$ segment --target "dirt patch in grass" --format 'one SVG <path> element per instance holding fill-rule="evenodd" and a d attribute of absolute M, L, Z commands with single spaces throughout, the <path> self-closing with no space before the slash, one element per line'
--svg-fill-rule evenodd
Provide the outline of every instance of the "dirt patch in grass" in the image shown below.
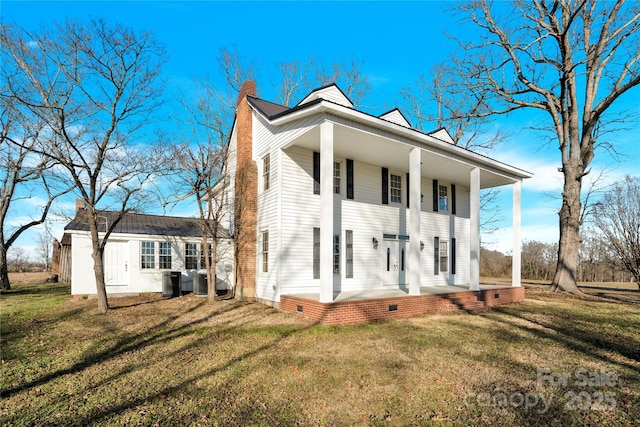
<path fill-rule="evenodd" d="M 168 300 L 154 294 L 110 299 L 112 310 L 106 315 L 98 315 L 96 300 L 70 301 L 65 285 L 20 285 L 2 297 L 2 347 L 0 416 L 2 425 L 84 425 L 329 425 L 638 425 L 640 421 L 640 310 L 638 305 L 583 296 L 553 294 L 541 287 L 528 289 L 526 301 L 478 315 L 438 315 L 344 327 L 327 327 L 257 304 L 223 301 L 212 304 L 192 295 Z M 581 377 L 603 373 L 616 378 L 616 382 L 580 385 Z M 547 378 L 559 378 L 569 376 L 566 384 L 553 383 Z M 541 370 L 551 376 L 539 379 Z"/>

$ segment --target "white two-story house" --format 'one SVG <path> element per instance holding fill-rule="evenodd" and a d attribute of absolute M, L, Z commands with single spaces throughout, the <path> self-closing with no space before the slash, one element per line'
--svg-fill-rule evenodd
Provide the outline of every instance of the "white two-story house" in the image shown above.
<path fill-rule="evenodd" d="M 383 289 L 402 289 L 410 296 L 420 295 L 422 289 L 432 286 L 458 285 L 473 290 L 479 290 L 479 198 L 481 189 L 509 185 L 513 188 L 513 286 L 520 286 L 520 202 L 521 182 L 533 174 L 457 146 L 444 129 L 425 134 L 414 129 L 397 109 L 377 117 L 358 110 L 337 86 L 332 85 L 315 90 L 294 107 L 285 107 L 255 97 L 255 83 L 250 81 L 242 87 L 230 141 L 228 171 L 233 207 L 229 221 L 234 230 L 237 295 L 278 305 L 284 296 L 316 294 L 319 304 L 330 304 L 342 293 L 358 291 L 362 293 Z"/>

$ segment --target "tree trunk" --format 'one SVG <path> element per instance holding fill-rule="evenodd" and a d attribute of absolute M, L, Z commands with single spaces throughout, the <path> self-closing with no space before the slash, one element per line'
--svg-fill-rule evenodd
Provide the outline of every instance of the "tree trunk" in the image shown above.
<path fill-rule="evenodd" d="M 6 249 L 3 243 L 0 247 L 0 290 L 10 290 L 11 288 L 8 276 L 8 267 Z"/>
<path fill-rule="evenodd" d="M 96 285 L 98 305 L 98 309 L 100 313 L 105 314 L 109 309 L 104 278 L 103 258 L 101 253 L 98 248 L 94 247 L 92 256 L 94 263 L 94 269 Z"/>
<path fill-rule="evenodd" d="M 207 267 L 208 287 L 208 302 L 211 303 L 215 302 L 216 286 L 216 277 L 217 255 L 217 238 L 213 236 L 211 244 L 211 255 L 210 253 L 211 264 Z"/>
<path fill-rule="evenodd" d="M 580 236 L 580 218 L 581 204 L 580 197 L 581 185 L 580 170 L 576 176 L 575 168 L 564 168 L 564 186 L 562 207 L 559 213 L 559 228 L 560 234 L 558 254 L 558 260 L 556 270 L 551 287 L 552 291 L 562 291 L 576 293 L 581 292 L 577 286 L 577 274 L 579 255 L 579 250 L 581 241 Z"/>

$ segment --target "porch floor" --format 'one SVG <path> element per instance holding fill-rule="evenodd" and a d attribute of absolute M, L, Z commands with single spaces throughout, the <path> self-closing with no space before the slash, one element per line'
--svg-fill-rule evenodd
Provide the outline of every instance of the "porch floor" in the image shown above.
<path fill-rule="evenodd" d="M 407 288 L 377 288 L 366 290 L 350 291 L 334 292 L 334 302 L 365 300 L 373 300 L 377 299 L 409 296 Z M 460 292 L 469 292 L 469 285 L 445 285 L 443 286 L 424 286 L 420 288 L 420 295 L 429 295 L 446 294 Z M 306 293 L 304 294 L 290 294 L 289 296 L 301 298 L 315 301 L 319 301 L 319 293 Z M 479 284 L 480 291 L 499 289 L 508 289 L 512 286 L 488 285 Z"/>

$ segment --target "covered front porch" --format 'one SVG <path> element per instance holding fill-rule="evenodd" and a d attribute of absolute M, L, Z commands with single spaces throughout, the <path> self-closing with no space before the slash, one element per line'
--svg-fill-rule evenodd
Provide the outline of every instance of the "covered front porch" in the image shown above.
<path fill-rule="evenodd" d="M 298 314 L 327 325 L 341 325 L 361 323 L 387 319 L 412 317 L 418 315 L 446 312 L 479 312 L 494 306 L 524 301 L 524 287 L 518 286 L 480 285 L 477 290 L 470 290 L 468 285 L 432 286 L 421 286 L 419 295 L 411 295 L 408 289 L 396 288 L 341 292 L 333 294 L 333 302 L 321 302 L 320 293 L 281 296 L 280 308 L 284 311 Z"/>
<path fill-rule="evenodd" d="M 427 271 L 424 267 L 423 247 L 433 243 L 431 250 L 435 251 L 440 239 L 439 235 L 429 230 L 437 212 L 441 209 L 451 222 L 442 234 L 444 251 L 449 255 L 448 242 L 455 251 L 455 240 L 464 242 L 464 276 L 458 272 L 459 282 L 466 282 L 466 289 L 455 290 L 480 291 L 479 274 L 480 232 L 480 190 L 505 185 L 512 186 L 513 286 L 520 286 L 521 181 L 530 174 L 518 169 L 479 155 L 428 135 L 419 134 L 409 129 L 393 129 L 402 135 L 383 132 L 378 123 L 356 126 L 344 117 L 326 115 L 316 126 L 289 141 L 282 149 L 303 148 L 314 152 L 314 192 L 319 195 L 319 222 L 317 243 L 320 248 L 332 248 L 342 228 L 349 229 L 354 225 L 344 226 L 343 211 L 349 200 L 337 196 L 334 187 L 335 159 L 351 159 L 351 164 L 380 166 L 381 181 L 381 201 L 375 204 L 376 198 L 368 195 L 360 204 L 369 203 L 373 209 L 379 207 L 399 210 L 398 220 L 381 229 L 378 222 L 378 228 L 370 230 L 374 249 L 389 235 L 402 240 L 400 249 L 395 248 L 379 249 L 391 252 L 391 259 L 397 251 L 396 261 L 400 260 L 400 267 L 388 261 L 386 271 L 402 271 L 402 277 L 395 278 L 395 284 L 406 284 L 406 292 L 402 296 L 421 296 L 429 293 L 421 288 Z M 340 302 L 340 298 L 350 298 L 342 293 L 336 293 L 336 272 L 335 251 L 320 250 L 317 264 L 318 294 L 311 298 L 323 303 Z M 424 195 L 432 190 L 424 188 L 423 177 L 428 177 L 435 187 L 438 181 L 451 186 L 451 198 L 455 201 L 454 185 L 467 191 L 468 212 L 462 216 L 447 205 L 443 208 L 426 208 Z M 397 200 L 389 200 L 389 179 L 397 177 Z M 462 218 L 467 219 L 464 235 L 456 226 L 455 220 Z M 431 192 L 434 206 L 440 202 L 439 186 Z M 362 192 L 358 177 L 356 173 L 356 192 Z M 375 187 L 367 180 L 366 192 Z M 444 199 L 449 200 L 450 195 L 445 192 Z M 376 219 L 382 216 L 378 208 Z"/>

